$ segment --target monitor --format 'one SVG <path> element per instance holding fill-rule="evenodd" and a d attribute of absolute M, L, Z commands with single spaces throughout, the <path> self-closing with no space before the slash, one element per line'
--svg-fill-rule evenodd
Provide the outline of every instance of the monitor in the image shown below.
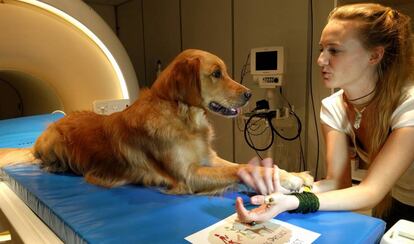
<path fill-rule="evenodd" d="M 259 48 L 255 48 L 251 49 L 251 75 L 275 75 L 284 73 L 284 47 L 261 47 Z"/>

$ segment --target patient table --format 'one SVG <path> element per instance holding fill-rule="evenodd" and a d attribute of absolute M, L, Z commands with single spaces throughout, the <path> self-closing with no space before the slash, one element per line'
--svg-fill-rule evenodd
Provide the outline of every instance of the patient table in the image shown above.
<path fill-rule="evenodd" d="M 45 242 L 57 243 L 61 240 L 66 243 L 186 243 L 185 237 L 209 226 L 235 213 L 235 196 L 242 196 L 247 202 L 247 196 L 241 193 L 231 192 L 216 197 L 188 195 L 180 196 L 164 194 L 157 189 L 131 185 L 108 189 L 86 183 L 83 178 L 72 174 L 53 174 L 42 171 L 37 165 L 9 166 L 0 172 L 3 181 L 0 181 L 0 208 L 22 240 L 41 240 Z M 319 212 L 310 214 L 295 214 L 283 213 L 276 218 L 321 234 L 315 243 L 374 243 L 379 241 L 384 233 L 385 225 L 382 220 L 352 212 Z M 47 114 L 0 121 L 0 147 L 30 147 L 36 139 L 49 123 L 63 116 L 62 114 Z M 18 205 L 13 199 L 24 202 L 30 209 L 26 215 L 12 208 Z M 28 229 L 33 229 L 29 234 L 18 230 L 25 227 L 18 223 L 26 223 Z M 52 231 L 50 236 L 44 236 L 49 227 Z M 13 212 L 20 213 L 16 216 Z"/>

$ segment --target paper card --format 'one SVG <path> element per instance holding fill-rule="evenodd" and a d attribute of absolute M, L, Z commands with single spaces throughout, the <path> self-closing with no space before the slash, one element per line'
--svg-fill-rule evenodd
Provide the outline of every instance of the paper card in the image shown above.
<path fill-rule="evenodd" d="M 274 219 L 264 223 L 257 224 L 253 226 L 239 222 L 237 218 L 237 214 L 233 214 L 225 219 L 218 222 L 185 238 L 189 242 L 198 244 L 202 243 L 219 244 L 257 244 L 261 243 L 266 244 L 277 243 L 285 243 L 300 244 L 311 243 L 317 239 L 320 235 L 320 234 L 282 221 Z"/>

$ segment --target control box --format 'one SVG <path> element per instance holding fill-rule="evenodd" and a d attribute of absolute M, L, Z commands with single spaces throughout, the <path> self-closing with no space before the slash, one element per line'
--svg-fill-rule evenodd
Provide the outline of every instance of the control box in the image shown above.
<path fill-rule="evenodd" d="M 115 112 L 119 112 L 127 108 L 130 104 L 130 103 L 129 99 L 110 99 L 106 100 L 95 100 L 93 103 L 93 111 L 96 113 L 100 114 L 107 115 L 111 114 Z"/>
<path fill-rule="evenodd" d="M 259 84 L 259 87 L 264 88 L 275 88 L 282 85 L 282 75 L 269 75 L 267 76 L 253 76 L 253 80 Z"/>

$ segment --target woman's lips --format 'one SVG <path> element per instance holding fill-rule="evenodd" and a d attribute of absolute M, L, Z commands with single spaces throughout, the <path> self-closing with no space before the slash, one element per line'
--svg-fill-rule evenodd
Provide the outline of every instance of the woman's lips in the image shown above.
<path fill-rule="evenodd" d="M 333 76 L 332 75 L 331 73 L 322 71 L 321 74 L 324 80 L 325 79 L 329 79 Z"/>

